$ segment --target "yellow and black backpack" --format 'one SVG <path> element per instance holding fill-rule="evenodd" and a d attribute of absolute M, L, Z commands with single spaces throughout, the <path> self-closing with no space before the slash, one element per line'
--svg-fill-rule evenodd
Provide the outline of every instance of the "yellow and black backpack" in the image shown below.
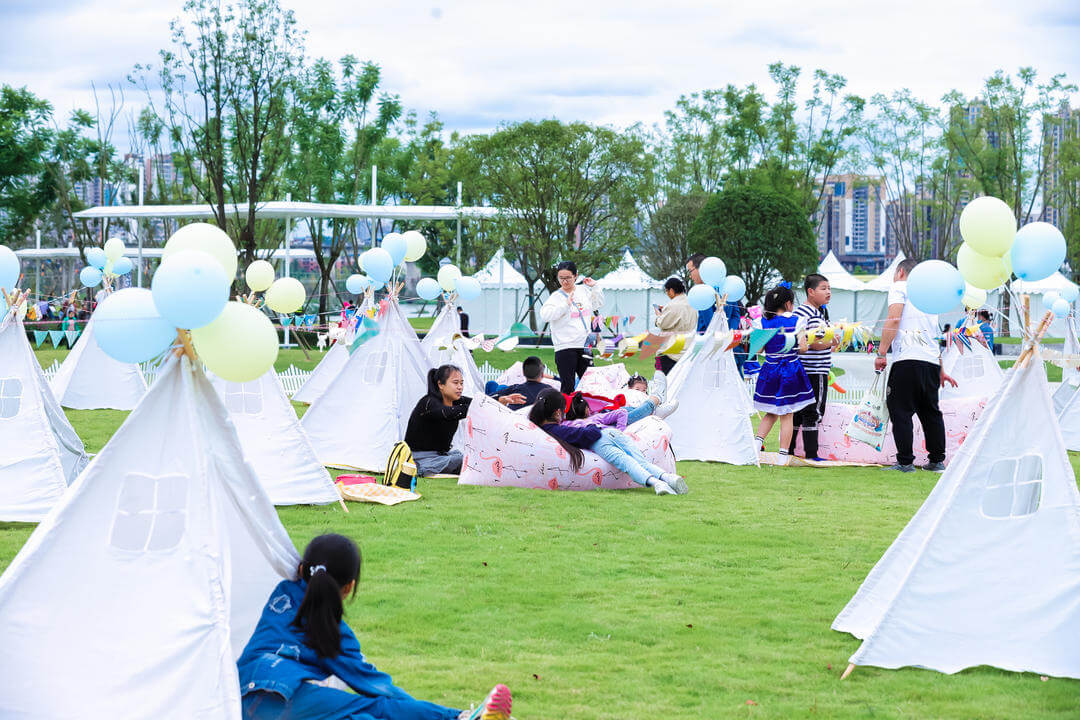
<path fill-rule="evenodd" d="M 415 492 L 416 484 L 417 468 L 410 449 L 406 442 L 400 440 L 392 449 L 388 458 L 383 480 L 384 484 L 403 488 Z"/>

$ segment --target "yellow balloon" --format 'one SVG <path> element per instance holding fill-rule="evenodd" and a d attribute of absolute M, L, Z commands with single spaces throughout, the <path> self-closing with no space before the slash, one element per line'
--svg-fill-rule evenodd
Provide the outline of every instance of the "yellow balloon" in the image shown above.
<path fill-rule="evenodd" d="M 1009 275 L 1004 262 L 1000 257 L 991 257 L 978 253 L 965 242 L 961 245 L 957 258 L 957 267 L 967 283 L 977 288 L 988 290 L 994 289 L 1000 286 L 1007 280 Z"/>
<path fill-rule="evenodd" d="M 262 260 L 256 260 L 249 265 L 245 273 L 245 280 L 250 289 L 255 292 L 261 292 L 266 290 L 273 284 L 275 277 L 275 272 L 273 266 L 268 261 Z"/>
<path fill-rule="evenodd" d="M 207 223 L 192 223 L 177 230 L 167 241 L 162 254 L 163 261 L 176 252 L 189 249 L 200 250 L 213 256 L 223 267 L 230 282 L 236 277 L 238 263 L 236 249 L 228 235 L 218 227 Z"/>
<path fill-rule="evenodd" d="M 209 324 L 191 331 L 192 343 L 199 357 L 214 374 L 228 381 L 240 383 L 256 380 L 272 368 L 278 354 L 278 334 L 271 321 L 263 312 L 248 304 L 233 301 L 228 303 L 219 317 Z"/>
<path fill-rule="evenodd" d="M 961 299 L 962 303 L 966 308 L 974 310 L 983 306 L 986 302 L 987 298 L 987 294 L 986 290 L 974 286 L 969 283 L 966 286 L 964 294 Z"/>
<path fill-rule="evenodd" d="M 1017 224 L 1011 208 L 1000 199 L 988 196 L 976 198 L 967 204 L 961 214 L 959 222 L 959 228 L 964 241 L 976 252 L 986 256 L 1001 256 L 1009 251 L 1017 231 Z"/>
<path fill-rule="evenodd" d="M 422 257 L 426 251 L 426 237 L 420 232 L 415 230 L 411 230 L 404 233 L 403 236 L 407 243 L 407 248 L 405 256 L 405 261 L 414 262 Z"/>
<path fill-rule="evenodd" d="M 455 289 L 455 285 L 457 278 L 461 277 L 461 272 L 456 266 L 448 264 L 441 267 L 437 274 L 437 280 L 444 291 L 451 292 Z"/>
<path fill-rule="evenodd" d="M 273 282 L 267 291 L 265 297 L 266 306 L 277 312 L 286 314 L 296 312 L 303 306 L 306 296 L 306 292 L 300 280 L 291 277 L 287 278 L 281 278 Z"/>
<path fill-rule="evenodd" d="M 122 240 L 114 237 L 115 238 L 109 238 L 105 243 L 103 248 L 107 259 L 111 261 L 114 261 L 118 259 L 124 254 L 125 246 Z"/>

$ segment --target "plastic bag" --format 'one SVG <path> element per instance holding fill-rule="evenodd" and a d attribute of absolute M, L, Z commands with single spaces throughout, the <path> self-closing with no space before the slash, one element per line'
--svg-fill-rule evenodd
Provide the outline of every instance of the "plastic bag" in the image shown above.
<path fill-rule="evenodd" d="M 868 444 L 876 450 L 881 452 L 888 429 L 889 415 L 886 402 L 887 383 L 887 372 L 878 372 L 873 384 L 845 429 L 845 435 L 855 440 Z"/>

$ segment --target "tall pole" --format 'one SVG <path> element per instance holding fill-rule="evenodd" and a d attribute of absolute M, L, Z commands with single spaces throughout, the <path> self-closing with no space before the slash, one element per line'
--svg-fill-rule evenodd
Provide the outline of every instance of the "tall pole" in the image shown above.
<path fill-rule="evenodd" d="M 138 220 L 136 220 L 136 233 L 138 248 L 137 277 L 137 286 L 142 288 L 143 270 L 143 237 Z M 144 166 L 140 164 L 138 170 L 138 203 L 141 207 L 144 203 Z"/>
<path fill-rule="evenodd" d="M 291 239 L 291 235 L 293 227 L 293 219 L 291 216 L 286 219 L 286 229 L 284 241 L 285 249 L 285 258 L 284 277 L 290 277 L 291 269 L 291 259 L 290 255 Z M 290 336 L 289 325 L 283 327 L 283 344 L 286 348 L 290 346 Z M 286 201 L 291 203 L 291 193 L 286 193 Z M 316 239 L 313 232 L 313 242 L 321 242 L 321 238 Z"/>
<path fill-rule="evenodd" d="M 372 168 L 371 191 L 371 206 L 377 206 L 377 166 L 373 164 Z M 370 244 L 373 249 L 375 247 L 376 231 L 376 226 L 378 222 L 378 218 L 372 218 Z"/>
<path fill-rule="evenodd" d="M 35 265 L 36 269 L 35 276 L 35 297 L 40 300 L 40 255 L 35 260 Z M 39 252 L 41 248 L 41 235 L 40 224 L 35 229 L 35 247 Z"/>
<path fill-rule="evenodd" d="M 462 181 L 457 182 L 457 197 L 456 204 L 457 212 L 456 235 L 456 264 L 460 269 L 461 261 L 461 218 L 462 196 Z"/>

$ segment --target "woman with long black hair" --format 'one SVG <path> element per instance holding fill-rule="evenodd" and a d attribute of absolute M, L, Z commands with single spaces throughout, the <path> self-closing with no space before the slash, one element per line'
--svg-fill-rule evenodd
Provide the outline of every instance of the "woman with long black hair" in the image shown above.
<path fill-rule="evenodd" d="M 576 264 L 571 261 L 559 262 L 556 268 L 556 279 L 561 287 L 549 296 L 540 310 L 540 318 L 549 324 L 555 352 L 555 361 L 563 393 L 570 394 L 575 388 L 578 380 L 592 364 L 592 352 L 585 349 L 585 343 L 590 333 L 593 314 L 603 306 L 604 299 L 603 292 L 592 278 L 587 277 L 582 280 L 583 288 L 577 287 L 578 273 Z"/>

